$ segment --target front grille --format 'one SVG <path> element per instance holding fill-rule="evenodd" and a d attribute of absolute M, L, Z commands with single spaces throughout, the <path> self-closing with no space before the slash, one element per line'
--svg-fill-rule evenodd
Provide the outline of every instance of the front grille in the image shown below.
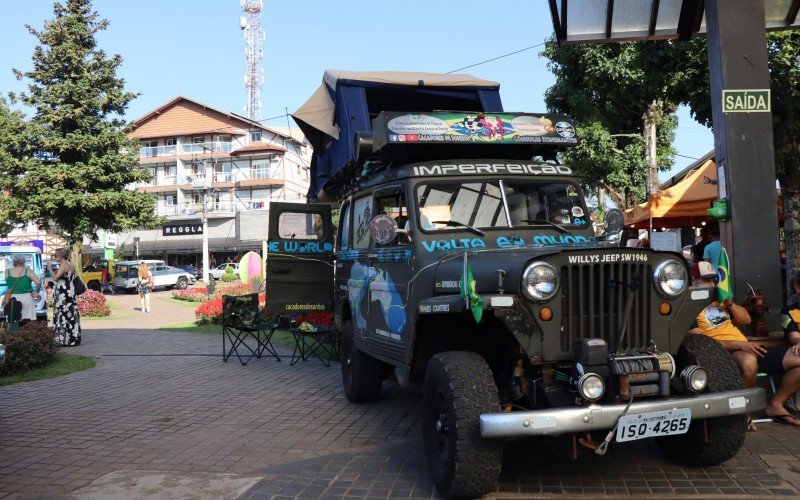
<path fill-rule="evenodd" d="M 610 352 L 643 349 L 649 345 L 650 337 L 650 305 L 652 289 L 652 267 L 646 263 L 604 263 L 570 264 L 561 266 L 561 350 L 566 353 L 572 351 L 575 340 L 582 338 L 602 338 L 608 343 Z M 639 285 L 637 290 L 633 293 L 637 294 L 627 325 L 627 331 L 621 346 L 616 345 L 628 295 L 631 291 L 627 285 L 632 282 L 633 274 L 639 275 Z"/>

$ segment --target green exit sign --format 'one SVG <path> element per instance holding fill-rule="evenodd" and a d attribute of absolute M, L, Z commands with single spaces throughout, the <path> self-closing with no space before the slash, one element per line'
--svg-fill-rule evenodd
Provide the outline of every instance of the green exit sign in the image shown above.
<path fill-rule="evenodd" d="M 770 101 L 770 89 L 752 89 L 750 90 L 723 90 L 723 112 L 771 112 Z"/>

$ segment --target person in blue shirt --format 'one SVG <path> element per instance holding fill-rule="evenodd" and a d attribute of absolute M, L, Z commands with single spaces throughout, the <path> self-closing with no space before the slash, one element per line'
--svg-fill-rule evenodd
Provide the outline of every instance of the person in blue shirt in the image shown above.
<path fill-rule="evenodd" d="M 711 226 L 710 230 L 713 241 L 706 245 L 703 251 L 703 260 L 710 262 L 714 267 L 715 271 L 718 267 L 719 261 L 722 248 L 720 240 L 720 232 L 718 223 Z"/>

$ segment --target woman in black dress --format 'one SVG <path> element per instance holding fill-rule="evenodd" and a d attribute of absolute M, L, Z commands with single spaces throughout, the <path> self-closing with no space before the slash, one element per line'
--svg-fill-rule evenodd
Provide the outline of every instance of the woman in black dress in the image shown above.
<path fill-rule="evenodd" d="M 65 248 L 59 248 L 54 252 L 51 264 L 51 273 L 54 283 L 54 329 L 56 336 L 56 341 L 63 346 L 78 346 L 81 341 L 81 335 L 80 320 L 77 302 L 77 296 L 74 289 L 73 280 L 75 273 L 74 267 L 69 260 L 69 251 Z M 58 263 L 58 270 L 53 270 L 53 263 Z"/>

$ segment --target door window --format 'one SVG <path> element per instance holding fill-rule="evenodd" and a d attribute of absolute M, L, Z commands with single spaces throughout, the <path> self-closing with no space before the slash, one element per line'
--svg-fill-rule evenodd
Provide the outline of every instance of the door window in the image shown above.
<path fill-rule="evenodd" d="M 350 218 L 351 208 L 349 203 L 344 205 L 341 211 L 339 223 L 338 248 L 340 249 L 349 247 L 350 239 Z"/>
<path fill-rule="evenodd" d="M 353 205 L 353 227 L 354 231 L 353 244 L 353 248 L 360 249 L 368 248 L 370 240 L 369 223 L 373 216 L 373 196 L 369 196 L 356 200 Z"/>
<path fill-rule="evenodd" d="M 284 212 L 279 215 L 278 222 L 278 232 L 279 238 L 289 240 L 321 240 L 325 237 L 323 220 L 321 214 L 317 213 Z"/>
<path fill-rule="evenodd" d="M 385 214 L 391 216 L 396 222 L 398 229 L 404 230 L 407 229 L 408 215 L 403 194 L 397 194 L 389 197 L 380 198 L 376 200 L 376 210 L 375 215 Z M 401 244 L 408 244 L 407 238 L 401 238 L 399 233 L 398 237 L 383 246 L 391 246 Z"/>

